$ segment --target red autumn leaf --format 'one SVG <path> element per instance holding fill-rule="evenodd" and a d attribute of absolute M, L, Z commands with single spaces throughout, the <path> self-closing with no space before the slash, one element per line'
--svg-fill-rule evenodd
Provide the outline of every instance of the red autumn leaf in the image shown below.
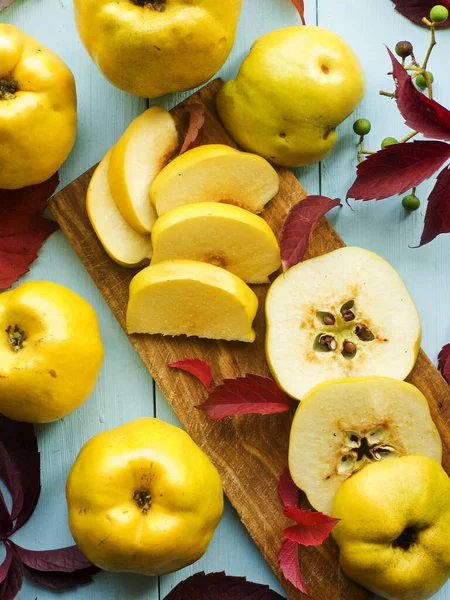
<path fill-rule="evenodd" d="M 29 265 L 36 259 L 38 251 L 48 236 L 58 228 L 57 224 L 40 216 L 46 206 L 48 199 L 56 188 L 59 182 L 58 174 L 56 174 L 48 180 L 39 185 L 27 187 L 20 190 L 0 190 L 0 289 L 5 289 L 11 286 L 18 278 L 29 270 Z"/>
<path fill-rule="evenodd" d="M 404 16 L 415 23 L 420 25 L 424 25 L 422 19 L 425 17 L 429 18 L 430 11 L 437 3 L 446 6 L 450 11 L 450 0 L 393 0 L 397 11 Z M 437 24 L 437 27 L 450 27 L 450 22 L 448 21 L 441 24 Z"/>
<path fill-rule="evenodd" d="M 13 0 L 0 0 L 0 12 L 1 12 L 9 6 L 15 1 Z"/>
<path fill-rule="evenodd" d="M 450 166 L 444 168 L 438 176 L 434 187 L 429 197 L 424 222 L 424 227 L 419 246 L 427 244 L 440 234 L 445 233 L 450 233 Z"/>
<path fill-rule="evenodd" d="M 450 111 L 434 100 L 419 91 L 415 86 L 410 76 L 388 48 L 393 67 L 393 75 L 396 82 L 396 99 L 399 110 L 405 120 L 405 124 L 412 129 L 420 132 L 426 137 L 450 141 Z"/>
<path fill-rule="evenodd" d="M 288 528 L 283 531 L 284 538 L 305 546 L 314 546 L 321 545 L 328 537 L 333 529 L 340 519 L 336 519 L 328 516 L 320 512 L 314 512 L 310 510 L 304 510 L 291 505 L 284 508 L 283 513 L 289 518 L 295 521 L 297 525 Z"/>
<path fill-rule="evenodd" d="M 378 200 L 403 193 L 418 185 L 433 175 L 450 157 L 450 144 L 438 141 L 415 141 L 408 143 L 400 143 L 389 146 L 364 160 L 357 168 L 357 177 L 347 194 L 347 198 L 354 198 L 358 200 Z"/>
<path fill-rule="evenodd" d="M 312 195 L 299 202 L 291 208 L 284 222 L 280 236 L 280 245 L 283 267 L 287 269 L 302 261 L 305 253 L 307 249 L 310 237 L 314 229 L 320 218 L 324 216 L 329 210 L 337 206 L 341 206 L 339 199 L 331 199 L 324 196 Z"/>
<path fill-rule="evenodd" d="M 3 495 L 0 490 L 0 539 L 4 539 L 11 531 L 13 528 L 13 522 L 8 509 Z"/>
<path fill-rule="evenodd" d="M 92 563 L 84 556 L 76 545 L 68 547 L 51 550 L 38 551 L 25 549 L 12 542 L 10 542 L 16 553 L 25 565 L 31 568 L 39 571 L 66 572 L 72 572 L 92 566 Z"/>
<path fill-rule="evenodd" d="M 271 590 L 268 586 L 247 581 L 245 577 L 227 576 L 224 572 L 207 574 L 201 572 L 195 574 L 178 584 L 165 598 L 165 600 L 190 600 L 194 599 L 209 600 L 283 600 L 279 594 Z"/>
<path fill-rule="evenodd" d="M 189 358 L 175 362 L 168 365 L 171 368 L 177 368 L 189 373 L 193 375 L 209 390 L 213 377 L 212 370 L 209 364 L 204 361 L 200 359 L 194 358 Z"/>
<path fill-rule="evenodd" d="M 300 570 L 298 555 L 298 548 L 297 543 L 287 539 L 285 539 L 282 544 L 278 557 L 278 561 L 282 572 L 286 580 L 305 595 L 309 595 L 306 589 Z"/>
<path fill-rule="evenodd" d="M 443 347 L 441 351 L 438 356 L 438 368 L 441 373 L 446 381 L 450 384 L 450 343 Z"/>
<path fill-rule="evenodd" d="M 87 584 L 92 582 L 92 575 L 97 573 L 101 570 L 98 567 L 92 566 L 72 572 L 39 571 L 26 566 L 24 568 L 26 574 L 37 584 L 54 590 L 61 591 L 72 589 L 78 586 Z"/>
<path fill-rule="evenodd" d="M 5 543 L 6 553 L 6 557 L 3 564 L 0 568 L 0 600 L 14 600 L 16 597 L 22 586 L 24 574 L 24 570 L 22 562 L 15 554 L 8 542 Z"/>
<path fill-rule="evenodd" d="M 286 468 L 280 477 L 278 484 L 278 492 L 280 499 L 282 503 L 285 508 L 294 506 L 295 508 L 298 504 L 298 496 L 299 490 L 292 478 L 290 472 L 288 468 Z"/>
<path fill-rule="evenodd" d="M 300 16 L 303 25 L 306 25 L 304 14 L 305 9 L 304 4 L 304 0 L 291 0 L 294 5 L 296 8 Z"/>
<path fill-rule="evenodd" d="M 196 406 L 197 409 L 205 411 L 212 420 L 219 420 L 225 417 L 247 414 L 260 414 L 265 415 L 286 412 L 294 406 L 293 400 L 277 386 L 275 382 L 268 377 L 254 374 L 247 374 L 246 376 L 233 379 L 225 379 L 222 385 L 217 386 L 210 394 L 206 402 L 201 405 Z"/>
<path fill-rule="evenodd" d="M 201 131 L 205 121 L 205 111 L 203 106 L 197 103 L 185 105 L 184 107 L 190 114 L 189 126 L 181 149 L 179 153 L 180 155 L 187 151 L 196 147 L 201 143 Z"/>

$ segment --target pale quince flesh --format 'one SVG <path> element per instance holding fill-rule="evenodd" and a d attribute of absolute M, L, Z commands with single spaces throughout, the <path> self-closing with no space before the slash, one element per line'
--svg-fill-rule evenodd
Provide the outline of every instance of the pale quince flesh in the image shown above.
<path fill-rule="evenodd" d="M 122 215 L 131 227 L 140 233 L 150 233 L 157 216 L 154 208 L 149 199 L 149 192 L 152 182 L 165 165 L 177 148 L 179 140 L 174 120 L 170 113 L 159 107 L 152 107 L 133 120 L 112 150 L 108 172 L 110 189 L 115 202 Z"/>
<path fill-rule="evenodd" d="M 425 600 L 434 595 L 450 576 L 450 479 L 438 462 L 424 456 L 405 456 L 400 458 L 370 464 L 342 484 L 337 493 L 331 514 L 341 520 L 333 530 L 332 534 L 339 546 L 341 568 L 351 578 L 374 593 L 390 600 Z"/>
<path fill-rule="evenodd" d="M 350 477 L 368 464 L 406 455 L 423 455 L 440 462 L 442 457 L 442 446 L 439 434 L 430 415 L 428 402 L 421 392 L 409 383 L 382 377 L 368 377 L 351 379 L 333 380 L 320 384 L 314 388 L 304 397 L 295 414 L 291 429 L 289 449 L 289 470 L 296 485 L 303 490 L 314 508 L 327 514 L 331 513 L 334 498 L 340 486 Z"/>
<path fill-rule="evenodd" d="M 254 342 L 255 333 L 251 326 L 258 307 L 258 300 L 253 291 L 240 279 L 228 271 L 211 264 L 188 260 L 173 260 L 159 263 L 145 268 L 134 277 L 130 285 L 130 293 L 127 311 L 127 333 L 147 333 L 152 334 L 197 336 L 202 338 L 232 340 Z"/>
<path fill-rule="evenodd" d="M 154 250 L 152 265 L 166 260 L 185 259 L 207 262 L 226 269 L 248 283 L 265 283 L 269 281 L 268 276 L 279 268 L 281 263 L 278 242 L 271 228 L 262 218 L 236 206 L 211 202 L 188 204 L 171 210 L 158 218 L 152 230 Z"/>
<path fill-rule="evenodd" d="M 413 368 L 420 347 L 421 333 L 420 321 L 415 305 L 398 273 L 380 256 L 368 250 L 356 247 L 344 247 L 318 257 L 303 261 L 289 269 L 272 284 L 267 295 L 266 306 L 267 335 L 266 352 L 270 368 L 279 385 L 290 395 L 300 400 L 317 384 L 335 378 L 370 376 L 382 376 L 403 380 Z"/>
<path fill-rule="evenodd" d="M 108 172 L 111 153 L 111 149 L 98 165 L 88 186 L 86 207 L 90 221 L 99 239 L 108 255 L 119 264 L 126 267 L 132 267 L 141 266 L 149 262 L 152 252 L 151 237 L 137 232 L 129 226 L 118 209 L 112 196 L 109 184 Z"/>
<path fill-rule="evenodd" d="M 187 151 L 170 162 L 155 179 L 150 190 L 151 200 L 159 215 L 184 204 L 200 202 L 221 202 L 235 205 L 255 213 L 261 212 L 266 204 L 279 192 L 279 176 L 271 165 L 260 156 L 242 152 L 225 145 L 213 144 L 198 147 Z"/>
<path fill-rule="evenodd" d="M 357 56 L 342 38 L 328 30 L 314 26 L 295 26 L 274 31 L 264 35 L 254 43 L 248 56 L 242 64 L 237 77 L 223 86 L 217 97 L 217 107 L 224 126 L 237 143 L 244 149 L 261 155 L 274 164 L 289 167 L 310 165 L 323 159 L 336 143 L 337 137 L 336 127 L 350 115 L 362 100 L 364 93 L 364 74 Z"/>

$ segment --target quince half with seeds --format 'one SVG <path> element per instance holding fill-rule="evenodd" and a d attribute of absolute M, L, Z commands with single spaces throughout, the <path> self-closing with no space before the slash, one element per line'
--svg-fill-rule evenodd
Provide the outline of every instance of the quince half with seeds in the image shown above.
<path fill-rule="evenodd" d="M 157 107 L 152 107 L 133 120 L 112 150 L 108 172 L 110 187 L 114 200 L 122 215 L 132 228 L 141 233 L 150 233 L 157 216 L 154 208 L 149 199 L 150 186 L 157 175 L 162 169 L 178 147 L 179 141 L 177 130 L 173 117 L 164 109 Z"/>
<path fill-rule="evenodd" d="M 235 205 L 255 213 L 261 212 L 266 204 L 279 192 L 279 176 L 272 166 L 263 158 L 254 154 L 241 152 L 226 145 L 213 144 L 198 147 L 190 150 L 179 156 L 169 163 L 154 180 L 150 190 L 150 196 L 159 216 L 160 215 L 183 204 L 201 202 L 220 202 Z"/>
<path fill-rule="evenodd" d="M 299 404 L 292 425 L 289 449 L 289 466 L 292 477 L 298 487 L 303 490 L 314 508 L 327 514 L 331 513 L 334 498 L 340 486 L 350 477 L 369 464 L 405 455 L 423 455 L 440 462 L 442 457 L 442 446 L 439 434 L 430 415 L 428 402 L 421 392 L 411 384 L 393 379 L 380 377 L 335 380 L 317 385 Z"/>
<path fill-rule="evenodd" d="M 413 368 L 420 347 L 421 335 L 420 320 L 414 303 L 398 273 L 380 256 L 368 250 L 356 247 L 345 247 L 297 264 L 278 277 L 269 290 L 266 302 L 267 333 L 266 352 L 270 368 L 279 385 L 290 395 L 300 400 L 317 384 L 335 378 L 373 376 L 380 376 L 403 380 Z"/>
<path fill-rule="evenodd" d="M 197 336 L 202 338 L 232 340 L 247 342 L 254 342 L 255 332 L 251 326 L 258 307 L 258 300 L 253 291 L 239 278 L 226 270 L 211 264 L 188 260 L 173 260 L 159 263 L 145 268 L 134 277 L 130 285 L 130 293 L 127 311 L 127 333 L 147 333 L 152 334 Z"/>
<path fill-rule="evenodd" d="M 236 206 L 210 202 L 180 206 L 166 213 L 157 219 L 152 231 L 154 250 L 152 264 L 175 259 L 188 259 L 210 263 L 226 269 L 249 283 L 265 283 L 269 281 L 268 276 L 279 268 L 281 263 L 279 246 L 273 231 L 264 219 Z"/>
<path fill-rule="evenodd" d="M 152 252 L 151 235 L 141 234 L 130 227 L 121 214 L 116 205 L 112 196 L 108 179 L 108 172 L 111 154 L 111 149 L 98 165 L 91 179 L 87 193 L 87 212 L 92 225 L 105 250 L 113 260 L 122 266 L 129 267 L 141 266 L 149 262 Z"/>

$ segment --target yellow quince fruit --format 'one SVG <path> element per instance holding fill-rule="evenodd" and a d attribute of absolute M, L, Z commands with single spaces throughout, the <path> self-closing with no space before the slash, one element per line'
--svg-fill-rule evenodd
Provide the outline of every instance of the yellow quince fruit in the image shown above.
<path fill-rule="evenodd" d="M 264 219 L 236 206 L 211 202 L 182 205 L 169 211 L 157 219 L 152 231 L 152 237 L 154 249 L 152 265 L 166 260 L 185 259 L 206 262 L 224 268 L 248 283 L 268 283 L 270 274 L 281 266 L 280 250 L 275 234 Z"/>
<path fill-rule="evenodd" d="M 289 167 L 295 167 L 313 164 L 323 159 L 337 141 L 336 127 L 350 115 L 362 100 L 364 92 L 364 74 L 358 58 L 344 40 L 330 31 L 316 26 L 295 26 L 274 31 L 263 36 L 254 43 L 248 56 L 241 65 L 237 78 L 226 83 L 217 95 L 217 107 L 223 123 L 236 142 L 246 150 L 259 154 L 274 164 Z"/>
<path fill-rule="evenodd" d="M 427 457 L 419 456 L 406 456 L 369 464 L 344 482 L 337 492 L 332 511 L 333 516 L 342 519 L 331 533 L 340 547 L 340 565 L 347 575 L 371 591 L 389 600 L 424 600 L 434 595 L 450 576 L 450 479 L 439 463 Z"/>
<path fill-rule="evenodd" d="M 0 23 L 0 189 L 16 189 L 40 183 L 51 177 L 61 166 L 69 154 L 75 142 L 77 119 L 77 107 L 75 81 L 70 70 L 60 57 L 37 41 L 12 25 Z"/>
<path fill-rule="evenodd" d="M 258 308 L 258 299 L 254 292 L 239 278 L 226 270 L 214 265 L 190 260 L 171 260 L 149 266 L 138 273 L 131 281 L 126 321 L 128 333 L 145 333 L 175 336 L 179 335 L 196 336 L 203 338 L 254 342 L 255 332 L 251 327 Z"/>
<path fill-rule="evenodd" d="M 124 2 L 113 0 L 74 0 L 76 23 L 80 37 L 91 57 L 108 80 L 116 86 L 138 96 L 153 98 L 169 93 L 185 91 L 204 84 L 222 67 L 233 45 L 243 0 L 132 0 Z"/>
<path fill-rule="evenodd" d="M 183 430 L 154 418 L 142 418 L 98 434 L 87 442 L 80 452 L 70 472 L 66 487 L 70 530 L 81 551 L 96 565 L 108 571 L 134 572 L 146 575 L 164 574 L 180 569 L 198 560 L 206 551 L 223 511 L 223 496 L 221 480 L 217 470 L 206 455 Z"/>
<path fill-rule="evenodd" d="M 25 282 L 13 290 L 0 294 L 0 330 L 3 334 L 0 345 L 0 412 L 9 418 L 21 421 L 41 423 L 57 420 L 71 413 L 86 400 L 94 388 L 103 360 L 104 352 L 95 311 L 85 300 L 69 289 L 56 283 L 41 281 Z"/>

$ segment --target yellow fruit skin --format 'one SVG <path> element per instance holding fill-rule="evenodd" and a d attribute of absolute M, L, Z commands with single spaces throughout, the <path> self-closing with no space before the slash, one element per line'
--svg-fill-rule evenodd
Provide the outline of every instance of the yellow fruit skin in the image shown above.
<path fill-rule="evenodd" d="M 226 83 L 217 95 L 217 107 L 223 123 L 230 134 L 244 149 L 261 155 L 274 164 L 289 167 L 310 165 L 323 159 L 336 143 L 337 138 L 336 127 L 349 116 L 362 100 L 364 93 L 364 74 L 357 57 L 348 45 L 337 35 L 325 29 L 314 26 L 295 26 L 274 31 L 259 38 L 242 64 L 237 78 Z"/>
<path fill-rule="evenodd" d="M 220 476 L 210 460 L 185 432 L 176 427 L 153 418 L 142 418 L 94 436 L 81 450 L 68 477 L 66 489 L 70 529 L 77 544 L 85 555 L 96 565 L 108 571 L 124 571 L 153 575 L 175 571 L 198 560 L 206 550 L 223 512 L 223 494 Z M 151 494 L 151 504 L 147 511 L 133 499 L 137 491 Z"/>
<path fill-rule="evenodd" d="M 91 57 L 108 80 L 116 86 L 135 95 L 153 98 L 169 93 L 189 90 L 206 82 L 222 67 L 233 45 L 241 8 L 242 0 L 168 0 L 164 11 L 160 12 L 151 7 L 152 0 L 145 6 L 139 6 L 140 2 L 118 2 L 114 0 L 75 0 L 74 4 L 76 21 L 80 37 Z"/>
<path fill-rule="evenodd" d="M 25 283 L 12 290 L 0 295 L 0 380 L 0 413 L 14 420 L 38 423 L 51 422 L 70 414 L 88 398 L 94 388 L 103 360 L 104 352 L 95 310 L 82 298 L 66 287 L 52 282 L 34 281 Z M 26 336 L 23 347 L 16 352 L 8 341 L 7 328 L 17 326 L 25 332 Z"/>
<path fill-rule="evenodd" d="M 340 548 L 340 565 L 347 575 L 373 592 L 389 600 L 424 600 L 434 595 L 450 576 L 450 480 L 441 466 L 430 458 L 418 456 L 407 456 L 370 464 L 342 484 L 335 498 L 332 514 L 341 520 L 332 532 Z M 406 528 L 414 528 L 415 542 L 406 550 L 395 542 Z"/>
<path fill-rule="evenodd" d="M 6 24 L 0 24 L 0 80 L 17 80 L 18 88 L 14 98 L 2 99 L 0 90 L 0 188 L 9 189 L 16 189 L 43 182 L 57 171 L 70 153 L 75 141 L 77 120 L 76 95 L 75 83 L 72 73 L 64 62 L 54 53 L 16 27 Z"/>

